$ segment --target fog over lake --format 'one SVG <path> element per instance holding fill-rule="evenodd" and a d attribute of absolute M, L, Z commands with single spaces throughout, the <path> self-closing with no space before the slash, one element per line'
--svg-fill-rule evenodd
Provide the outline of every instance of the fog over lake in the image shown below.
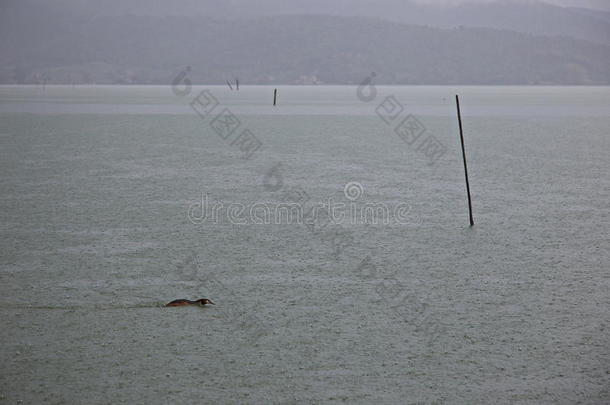
<path fill-rule="evenodd" d="M 542 2 L 324 1 L 198 2 L 29 0 L 3 2 L 0 7 L 0 338 L 0 403 L 38 404 L 214 403 L 219 404 L 608 404 L 610 217 L 610 92 L 608 13 L 601 3 Z M 466 160 L 474 226 L 470 226 L 464 156 Z M 455 95 L 459 98 L 464 144 L 460 136 Z M 185 306 L 165 306 L 177 299 Z M 215 304 L 198 305 L 204 297 Z"/>

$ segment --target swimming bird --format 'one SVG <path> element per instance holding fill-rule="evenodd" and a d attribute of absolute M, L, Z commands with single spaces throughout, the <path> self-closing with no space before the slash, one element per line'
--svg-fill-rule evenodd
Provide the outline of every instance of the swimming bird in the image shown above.
<path fill-rule="evenodd" d="M 167 307 L 195 305 L 203 307 L 207 304 L 209 304 L 216 305 L 211 300 L 204 298 L 193 301 L 186 299 L 177 299 L 173 301 L 172 301 L 165 305 Z"/>

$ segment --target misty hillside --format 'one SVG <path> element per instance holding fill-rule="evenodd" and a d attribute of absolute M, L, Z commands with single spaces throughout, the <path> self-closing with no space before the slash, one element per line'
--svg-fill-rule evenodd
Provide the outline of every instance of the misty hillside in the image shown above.
<path fill-rule="evenodd" d="M 39 12 L 47 7 L 52 8 L 63 15 L 74 14 L 90 17 L 133 15 L 165 16 L 174 15 L 228 19 L 251 18 L 269 16 L 306 14 L 322 15 L 373 17 L 404 23 L 449 28 L 464 27 L 482 27 L 512 30 L 532 34 L 567 36 L 610 45 L 610 28 L 609 13 L 604 11 L 561 7 L 535 0 L 507 0 L 470 3 L 465 0 L 454 6 L 428 5 L 405 0 L 256 0 L 176 0 L 170 1 L 132 0 L 56 0 L 49 2 L 42 0 L 3 0 L 5 7 L 18 10 L 26 15 Z"/>
<path fill-rule="evenodd" d="M 287 83 L 314 83 L 347 84 L 359 83 L 365 75 L 376 71 L 379 83 L 396 84 L 610 84 L 610 47 L 566 38 L 534 36 L 520 33 L 480 28 L 442 29 L 393 23 L 375 19 L 320 16 L 288 16 L 261 18 L 239 22 L 185 17 L 103 17 L 91 19 L 42 15 L 30 16 L 30 25 L 9 21 L 0 28 L 0 81 L 4 83 L 36 83 L 44 79 L 51 83 L 152 83 L 167 84 L 175 73 L 188 65 L 193 66 L 193 78 L 198 83 L 220 84 L 236 76 L 248 84 Z"/>

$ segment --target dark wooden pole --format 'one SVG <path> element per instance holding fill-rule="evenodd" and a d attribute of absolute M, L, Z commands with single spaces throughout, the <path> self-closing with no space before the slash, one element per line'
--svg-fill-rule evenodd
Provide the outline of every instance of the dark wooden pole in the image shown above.
<path fill-rule="evenodd" d="M 472 209 L 471 196 L 470 191 L 468 174 L 467 169 L 466 157 L 465 150 L 463 133 L 461 115 L 460 111 L 459 98 L 456 94 L 456 102 L 458 119 L 460 135 L 461 144 L 463 159 L 465 175 L 466 187 L 467 191 L 469 212 L 470 226 L 473 226 L 474 224 Z"/>
<path fill-rule="evenodd" d="M 277 92 L 277 87 L 275 90 L 274 88 L 274 92 L 273 105 L 276 106 Z"/>

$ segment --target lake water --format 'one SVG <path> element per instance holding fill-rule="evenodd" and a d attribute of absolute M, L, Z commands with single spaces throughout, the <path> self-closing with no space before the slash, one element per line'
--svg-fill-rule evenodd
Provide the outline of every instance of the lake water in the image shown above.
<path fill-rule="evenodd" d="M 347 86 L 278 86 L 278 106 L 272 107 L 273 87 L 251 86 L 233 92 L 223 86 L 193 86 L 186 94 L 167 86 L 0 86 L 0 277 L 1 348 L 0 403 L 333 403 L 546 403 L 608 403 L 610 247 L 610 87 L 375 87 L 374 93 Z M 266 208 L 273 214 L 281 204 L 298 202 L 304 211 L 331 202 L 379 216 L 390 211 L 389 221 L 335 220 L 319 215 L 312 224 L 265 220 Z M 453 95 L 460 95 L 476 226 L 469 227 L 462 158 Z M 211 298 L 217 306 L 169 308 L 161 306 L 175 298 Z M 202 218 L 203 198 L 220 215 Z M 407 207 L 398 221 L 396 208 Z"/>

